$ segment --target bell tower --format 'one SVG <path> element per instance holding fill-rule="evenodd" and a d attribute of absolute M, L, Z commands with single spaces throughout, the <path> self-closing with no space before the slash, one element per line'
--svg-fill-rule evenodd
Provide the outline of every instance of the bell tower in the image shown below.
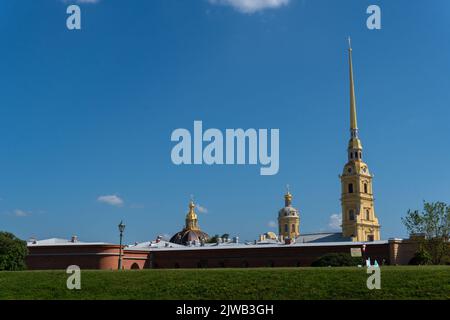
<path fill-rule="evenodd" d="M 287 191 L 284 196 L 285 202 L 285 206 L 279 210 L 278 217 L 279 231 L 279 235 L 282 239 L 286 239 L 286 238 L 294 240 L 300 235 L 299 228 L 300 222 L 299 211 L 292 206 L 292 199 L 293 197 L 289 190 L 289 186 L 287 186 Z"/>
<path fill-rule="evenodd" d="M 342 228 L 343 237 L 351 237 L 353 241 L 371 241 L 380 240 L 380 226 L 377 218 L 375 214 L 372 183 L 373 175 L 369 172 L 368 165 L 363 162 L 363 148 L 358 133 L 355 92 L 354 85 L 351 42 L 349 37 L 349 66 L 350 88 L 350 138 L 347 149 L 348 153 L 348 161 L 344 167 L 342 175 L 340 175 L 341 183 Z"/>

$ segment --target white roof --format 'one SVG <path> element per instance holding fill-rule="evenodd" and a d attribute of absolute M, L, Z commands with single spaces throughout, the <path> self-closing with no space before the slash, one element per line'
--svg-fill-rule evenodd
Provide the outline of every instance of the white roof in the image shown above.
<path fill-rule="evenodd" d="M 387 244 L 389 240 L 381 240 L 383 241 L 361 242 L 354 242 L 350 241 L 344 242 L 343 241 L 337 242 L 328 242 L 306 243 L 283 244 L 281 243 L 266 243 L 268 242 L 252 244 L 240 243 L 233 243 L 231 242 L 218 244 L 206 244 L 203 246 L 193 246 L 153 247 L 148 249 L 163 251 L 191 250 L 204 250 L 235 249 L 258 248 L 277 248 L 300 247 L 309 247 L 332 246 L 354 246 L 356 247 L 364 245 L 362 244 L 368 245 Z"/>
<path fill-rule="evenodd" d="M 185 247 L 185 246 L 173 243 L 163 240 L 158 241 L 154 240 L 155 241 L 151 241 L 143 242 L 127 246 L 127 250 L 148 250 L 156 248 L 181 248 Z"/>
<path fill-rule="evenodd" d="M 28 240 L 27 242 L 27 246 L 57 246 L 78 245 L 106 245 L 111 243 L 101 242 L 83 242 L 78 240 L 74 242 L 71 241 L 71 240 L 59 238 L 48 238 L 50 239 L 36 240 Z"/>

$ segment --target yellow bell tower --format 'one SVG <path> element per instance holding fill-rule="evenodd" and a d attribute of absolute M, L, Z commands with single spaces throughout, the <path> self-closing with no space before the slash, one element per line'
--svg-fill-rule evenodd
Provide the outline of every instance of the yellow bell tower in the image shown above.
<path fill-rule="evenodd" d="M 353 241 L 371 241 L 380 240 L 380 226 L 374 210 L 374 201 L 372 185 L 372 181 L 373 177 L 370 173 L 367 164 L 362 161 L 362 145 L 358 135 L 355 92 L 354 87 L 351 41 L 349 37 L 349 65 L 350 87 L 350 140 L 348 146 L 348 161 L 344 168 L 343 174 L 340 176 L 341 182 L 342 230 L 344 237 L 351 237 Z"/>
<path fill-rule="evenodd" d="M 298 210 L 292 206 L 292 199 L 293 197 L 289 190 L 289 186 L 287 186 L 287 191 L 284 197 L 285 199 L 285 206 L 279 210 L 278 218 L 279 230 L 279 236 L 283 239 L 287 238 L 293 240 L 297 238 L 300 235 L 299 230 L 300 219 Z"/>

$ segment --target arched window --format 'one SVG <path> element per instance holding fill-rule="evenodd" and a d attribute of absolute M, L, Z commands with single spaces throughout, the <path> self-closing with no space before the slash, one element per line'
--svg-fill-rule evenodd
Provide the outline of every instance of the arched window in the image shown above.
<path fill-rule="evenodd" d="M 358 159 L 358 154 L 359 153 L 355 152 L 355 159 Z"/>
<path fill-rule="evenodd" d="M 289 228 L 288 230 L 288 224 L 285 224 L 284 227 L 284 231 L 287 232 L 288 232 Z"/>
<path fill-rule="evenodd" d="M 139 270 L 140 269 L 138 264 L 137 263 L 133 263 L 131 266 L 131 269 L 134 270 Z"/>
<path fill-rule="evenodd" d="M 368 193 L 368 184 L 366 183 L 364 183 L 364 193 Z"/>
<path fill-rule="evenodd" d="M 355 217 L 354 210 L 349 210 L 349 220 L 354 221 L 355 219 Z"/>
<path fill-rule="evenodd" d="M 294 234 L 296 227 L 295 229 L 295 224 L 292 224 L 291 227 L 291 232 L 293 232 Z"/>
<path fill-rule="evenodd" d="M 370 220 L 370 211 L 368 208 L 366 211 L 366 220 Z"/>
<path fill-rule="evenodd" d="M 350 159 L 353 159 L 353 152 L 351 152 L 350 155 Z"/>
<path fill-rule="evenodd" d="M 348 186 L 348 193 L 353 193 L 353 185 L 351 182 Z"/>

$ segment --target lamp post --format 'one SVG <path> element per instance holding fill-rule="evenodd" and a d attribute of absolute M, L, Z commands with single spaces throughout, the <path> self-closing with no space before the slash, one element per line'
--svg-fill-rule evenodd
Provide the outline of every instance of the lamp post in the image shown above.
<path fill-rule="evenodd" d="M 363 264 L 366 264 L 365 256 L 366 248 L 366 244 L 363 244 L 362 247 L 362 254 Z"/>
<path fill-rule="evenodd" d="M 125 229 L 125 224 L 121 221 L 119 225 L 118 226 L 120 234 L 120 243 L 119 254 L 118 269 L 121 270 L 122 268 L 122 243 L 123 233 Z"/>

